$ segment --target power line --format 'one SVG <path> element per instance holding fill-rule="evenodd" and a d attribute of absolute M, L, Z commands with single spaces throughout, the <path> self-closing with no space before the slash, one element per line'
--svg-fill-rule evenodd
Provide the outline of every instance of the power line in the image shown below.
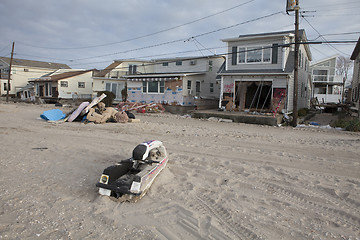
<path fill-rule="evenodd" d="M 313 30 L 317 32 L 325 42 L 328 42 L 318 30 L 316 29 L 315 28 L 304 16 L 301 17 L 308 23 L 311 28 L 313 28 Z M 343 52 L 335 47 L 329 43 L 326 44 L 337 51 L 345 55 L 350 55 L 348 54 Z"/>
<path fill-rule="evenodd" d="M 0 53 L 4 50 L 11 46 L 11 43 L 9 44 L 0 50 Z"/>
<path fill-rule="evenodd" d="M 203 48 L 205 49 L 192 50 L 176 52 L 167 53 L 152 55 L 142 56 L 138 57 L 126 58 L 126 60 L 133 60 L 137 59 L 152 58 L 162 56 L 178 54 L 183 54 L 187 53 L 198 52 L 200 50 L 215 49 L 226 48 L 228 47 L 224 46 L 219 47 Z M 102 63 L 109 62 L 109 60 L 105 61 L 92 62 L 84 63 L 76 63 L 71 65 L 88 65 L 98 63 Z"/>
<path fill-rule="evenodd" d="M 21 44 L 32 47 L 36 48 L 51 49 L 66 50 L 83 49 L 101 47 L 113 45 L 123 43 L 140 39 L 155 35 L 172 30 L 188 25 L 195 23 L 214 16 L 219 15 L 228 11 L 238 8 L 254 1 L 256 0 L 249 0 L 249 1 L 242 3 L 232 7 L 201 18 L 182 24 L 172 27 L 161 30 L 153 33 L 147 34 L 140 36 L 120 41 L 104 44 L 94 45 L 90 46 L 78 47 L 60 48 L 48 47 L 36 46 L 24 43 L 21 43 Z"/>
<path fill-rule="evenodd" d="M 150 63 L 142 65 L 143 66 L 150 66 L 162 64 L 163 62 L 174 63 L 179 60 L 184 61 L 194 60 L 198 59 L 202 59 L 207 57 L 211 58 L 212 57 L 220 57 L 233 54 L 233 52 L 224 52 L 226 53 L 217 54 L 206 56 L 193 57 L 175 58 L 171 58 L 171 60 L 165 59 L 160 59 L 148 61 L 148 62 L 152 62 Z M 355 43 L 358 41 L 356 40 L 341 40 L 339 41 L 324 41 L 312 42 L 314 41 L 308 42 L 300 42 L 300 44 L 307 44 L 311 45 L 316 44 L 327 44 L 331 43 L 335 44 L 350 43 Z M 242 53 L 244 53 L 256 51 L 264 49 L 270 49 L 274 47 L 272 46 L 265 46 L 267 47 L 251 48 L 252 49 L 241 50 L 236 52 L 237 54 Z M 296 43 L 289 43 L 285 44 L 281 44 L 277 46 L 279 47 L 289 47 Z M 118 68 L 114 68 L 109 70 L 119 69 L 119 70 L 123 69 L 127 69 L 129 67 L 122 67 Z M 31 72 L 44 73 L 48 73 L 48 71 L 33 71 Z M 98 69 L 101 70 L 105 70 L 105 68 L 103 69 Z M 190 51 L 186 51 L 184 52 L 188 52 Z"/>
<path fill-rule="evenodd" d="M 321 37 L 322 36 L 331 36 L 342 35 L 346 35 L 359 34 L 360 32 L 347 32 L 343 33 L 339 33 L 325 34 L 320 35 L 314 39 L 308 41 L 314 41 Z"/>
<path fill-rule="evenodd" d="M 155 47 L 171 44 L 184 41 L 185 42 L 192 38 L 195 38 L 200 37 L 214 33 L 228 29 L 242 25 L 252 22 L 271 17 L 279 14 L 283 11 L 279 11 L 271 14 L 249 20 L 236 24 L 226 27 L 200 34 L 190 37 L 191 38 L 181 39 L 175 40 L 161 43 L 147 46 L 139 48 L 127 50 L 119 52 L 112 53 L 83 58 L 69 60 L 72 61 L 76 61 L 89 59 L 107 56 L 115 55 L 132 52 L 135 51 L 142 50 Z"/>

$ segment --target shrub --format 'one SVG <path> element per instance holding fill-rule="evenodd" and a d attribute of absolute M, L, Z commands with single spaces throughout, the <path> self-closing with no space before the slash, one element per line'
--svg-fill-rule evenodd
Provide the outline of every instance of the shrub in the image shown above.
<path fill-rule="evenodd" d="M 347 126 L 345 128 L 347 131 L 360 132 L 360 120 L 358 119 L 354 119 L 350 121 L 349 121 Z"/>
<path fill-rule="evenodd" d="M 332 127 L 337 127 L 342 128 L 348 131 L 359 132 L 360 132 L 360 121 L 359 119 L 349 118 L 344 118 L 340 119 L 331 124 Z"/>
<path fill-rule="evenodd" d="M 299 117 L 303 117 L 307 115 L 309 113 L 309 109 L 305 108 L 300 109 L 298 111 L 298 115 Z"/>
<path fill-rule="evenodd" d="M 107 108 L 108 107 L 112 106 L 113 102 L 115 98 L 115 94 L 111 92 L 107 91 L 100 91 L 102 92 L 98 92 L 97 95 L 97 96 L 101 96 L 103 93 L 107 96 L 102 100 L 103 104 L 104 102 Z"/>

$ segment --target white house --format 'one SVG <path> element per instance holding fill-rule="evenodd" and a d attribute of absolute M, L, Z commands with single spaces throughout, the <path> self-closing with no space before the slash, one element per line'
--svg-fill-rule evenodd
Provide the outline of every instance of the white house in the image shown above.
<path fill-rule="evenodd" d="M 114 102 L 117 102 L 125 100 L 126 96 L 123 96 L 124 88 L 126 91 L 126 78 L 124 78 L 125 75 L 144 74 L 151 72 L 153 72 L 153 66 L 152 62 L 148 61 L 134 60 L 115 60 L 114 62 L 104 69 L 100 71 L 95 71 L 93 79 L 93 95 L 97 95 L 98 92 L 105 91 L 113 92 L 115 96 Z"/>
<path fill-rule="evenodd" d="M 354 65 L 352 83 L 352 93 L 351 102 L 354 108 L 357 112 L 360 120 L 360 53 L 360 37 L 354 49 L 350 59 L 354 61 Z"/>
<path fill-rule="evenodd" d="M 134 75 L 130 75 L 124 76 L 127 80 L 128 100 L 135 102 L 141 102 L 145 103 L 158 102 L 165 104 L 187 107 L 194 107 L 201 101 L 204 106 L 206 102 L 215 101 L 217 103 L 220 89 L 219 81 L 217 79 L 217 73 L 219 69 L 224 62 L 223 56 L 204 56 L 202 57 L 195 57 L 173 58 L 153 60 L 151 64 L 155 70 L 151 73 L 142 73 Z"/>
<path fill-rule="evenodd" d="M 14 58 L 12 64 L 11 77 L 10 84 L 9 95 L 14 96 L 16 95 L 17 91 L 23 88 L 27 85 L 29 80 L 40 77 L 46 74 L 51 73 L 59 69 L 70 69 L 70 67 L 65 64 L 38 61 L 21 59 Z M 7 94 L 8 77 L 10 62 L 10 58 L 4 57 L 0 57 L 0 77 L 1 81 L 0 94 L 3 95 Z"/>
<path fill-rule="evenodd" d="M 221 90 L 219 107 L 226 107 L 227 110 L 259 112 L 291 112 L 293 108 L 294 74 L 294 48 L 295 36 L 294 31 L 277 32 L 243 35 L 233 38 L 221 40 L 227 43 L 228 53 L 225 68 L 220 72 L 221 78 Z M 311 54 L 308 44 L 300 45 L 299 52 L 298 103 L 298 109 L 309 107 L 311 95 L 311 81 L 309 69 L 309 63 L 311 60 Z M 306 35 L 304 30 L 300 30 L 300 40 L 306 42 Z"/>
<path fill-rule="evenodd" d="M 93 85 L 92 78 L 92 74 L 93 70 L 72 70 L 66 72 L 50 74 L 31 80 L 30 83 L 34 83 L 34 88 L 35 96 L 41 98 L 47 102 L 56 102 L 62 99 L 92 99 L 92 89 Z"/>
<path fill-rule="evenodd" d="M 320 103 L 337 103 L 341 102 L 343 89 L 343 81 L 342 76 L 337 75 L 336 70 L 338 56 L 333 56 L 328 58 L 327 58 L 311 64 L 310 67 L 312 79 L 313 88 L 312 89 L 312 97 L 317 98 Z"/>

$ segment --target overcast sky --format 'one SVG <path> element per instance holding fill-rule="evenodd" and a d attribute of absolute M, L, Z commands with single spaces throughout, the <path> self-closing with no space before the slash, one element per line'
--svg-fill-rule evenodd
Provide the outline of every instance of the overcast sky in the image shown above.
<path fill-rule="evenodd" d="M 147 60 L 151 59 L 171 57 L 197 56 L 226 53 L 226 45 L 221 39 L 237 37 L 238 35 L 290 30 L 294 30 L 294 17 L 292 12 L 288 16 L 285 11 L 286 0 L 227 0 L 219 1 L 197 0 L 38 0 L 0 0 L 0 56 L 10 56 L 12 42 L 15 41 L 15 57 L 25 59 L 64 63 L 73 68 L 89 69 L 94 68 L 101 69 L 111 64 L 113 60 L 134 58 Z M 319 41 L 358 40 L 360 33 L 360 0 L 300 0 L 301 11 L 305 11 L 300 21 L 300 28 L 305 29 L 308 39 Z M 355 46 L 355 42 L 349 44 L 333 44 L 311 45 L 313 62 L 338 54 L 350 56 Z"/>

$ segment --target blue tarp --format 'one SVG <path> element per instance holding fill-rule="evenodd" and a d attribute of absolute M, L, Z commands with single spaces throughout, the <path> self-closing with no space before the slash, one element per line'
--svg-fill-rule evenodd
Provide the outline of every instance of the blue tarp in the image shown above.
<path fill-rule="evenodd" d="M 55 121 L 63 119 L 66 117 L 66 113 L 65 115 L 60 109 L 53 109 L 52 110 L 44 111 L 40 116 L 42 119 L 46 120 Z"/>

